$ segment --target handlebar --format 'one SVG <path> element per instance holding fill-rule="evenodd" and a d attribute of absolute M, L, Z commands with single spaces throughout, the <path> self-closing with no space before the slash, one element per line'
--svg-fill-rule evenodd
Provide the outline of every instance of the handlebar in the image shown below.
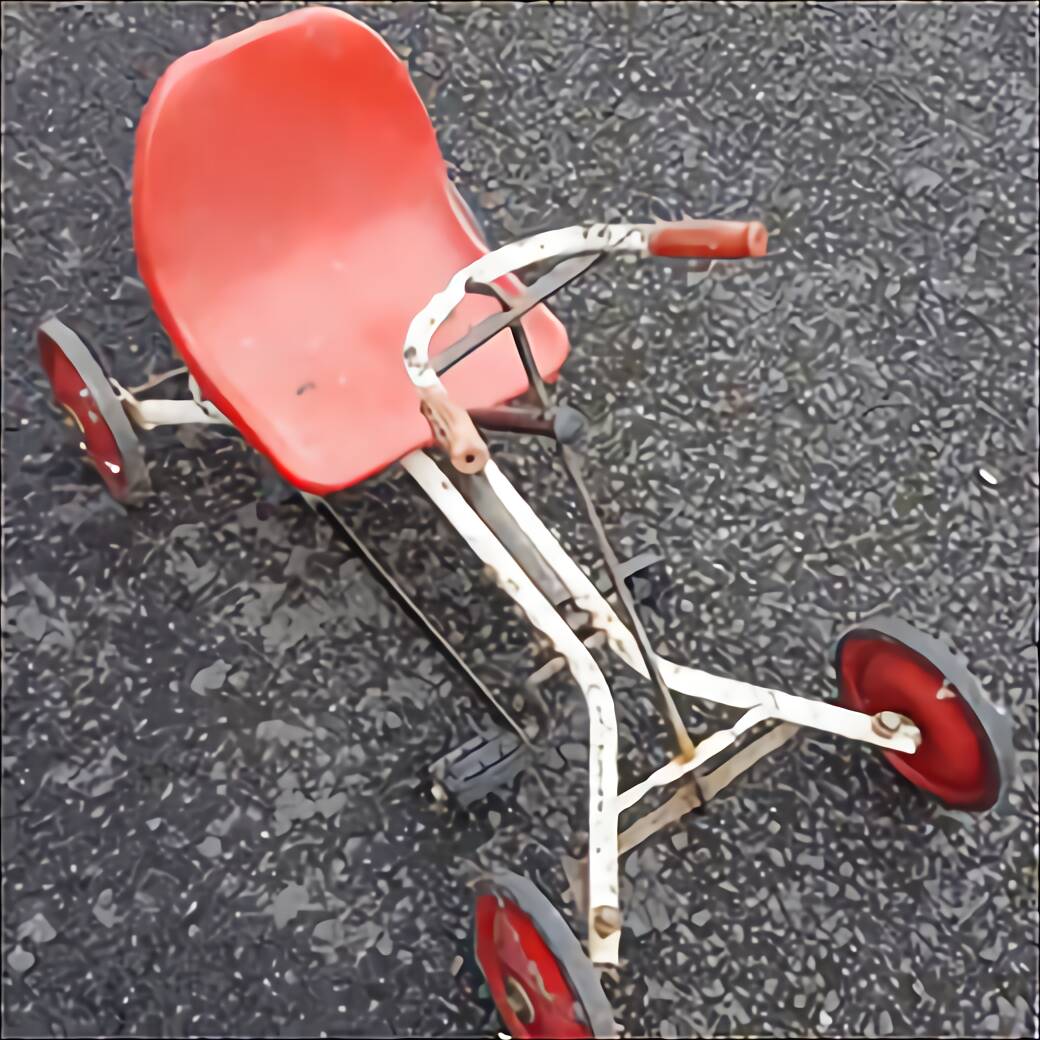
<path fill-rule="evenodd" d="M 486 447 L 467 412 L 451 401 L 428 354 L 432 336 L 465 296 L 472 281 L 490 284 L 508 273 L 546 261 L 556 261 L 558 270 L 568 258 L 598 257 L 621 252 L 650 256 L 696 259 L 735 259 L 765 256 L 768 239 L 766 228 L 758 221 L 687 220 L 652 224 L 590 224 L 541 233 L 494 250 L 456 273 L 442 292 L 436 294 L 412 320 L 407 333 L 403 352 L 406 371 L 418 394 L 435 439 L 448 452 L 455 467 L 466 474 L 481 471 L 489 458 Z M 453 364 L 502 330 L 490 318 L 479 327 L 444 352 Z M 512 320 L 540 302 L 533 291 L 498 319 Z M 545 296 L 555 290 L 557 279 L 544 276 Z M 573 276 L 566 272 L 562 285 Z"/>
<path fill-rule="evenodd" d="M 764 225 L 756 221 L 747 222 L 716 220 L 687 220 L 662 224 L 648 230 L 647 250 L 653 256 L 713 259 L 731 259 L 759 257 L 766 255 L 769 234 Z"/>

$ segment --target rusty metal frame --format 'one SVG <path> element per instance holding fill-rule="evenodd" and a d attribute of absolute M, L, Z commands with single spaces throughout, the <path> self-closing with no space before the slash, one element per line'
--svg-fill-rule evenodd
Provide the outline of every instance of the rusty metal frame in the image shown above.
<path fill-rule="evenodd" d="M 750 710 L 761 709 L 766 717 L 836 733 L 886 749 L 912 753 L 920 743 L 920 733 L 909 719 L 882 720 L 835 705 L 717 676 L 672 662 L 651 652 L 629 597 L 613 582 L 630 624 L 625 624 L 581 568 L 577 566 L 493 462 L 469 414 L 450 401 L 437 373 L 466 356 L 497 333 L 510 327 L 525 365 L 533 362 L 519 319 L 540 301 L 534 290 L 513 301 L 493 283 L 503 276 L 540 263 L 555 263 L 556 267 L 541 279 L 553 292 L 602 257 L 616 252 L 648 256 L 648 226 L 635 224 L 593 224 L 540 233 L 490 252 L 456 273 L 443 291 L 435 295 L 410 323 L 403 350 L 405 366 L 439 441 L 460 473 L 484 473 L 505 508 L 570 591 L 579 610 L 588 611 L 594 627 L 606 632 L 608 644 L 629 666 L 655 683 L 661 695 L 661 711 L 670 724 L 677 761 L 688 762 L 694 752 L 667 691 Z M 470 291 L 495 296 L 504 311 L 483 321 L 435 361 L 429 358 L 429 345 L 436 330 Z M 588 511 L 591 507 L 573 458 L 568 457 L 566 440 L 555 428 L 564 462 Z M 547 395 L 539 377 L 533 384 L 544 407 Z M 609 565 L 614 561 L 604 537 L 597 537 Z M 600 536 L 593 508 L 590 518 Z M 494 424 L 501 416 L 484 416 Z M 563 409 L 554 418 L 559 422 Z"/>
<path fill-rule="evenodd" d="M 585 273 L 602 259 L 602 253 L 594 252 L 566 258 L 531 285 L 518 297 L 511 299 L 497 289 L 493 282 L 485 282 L 475 277 L 470 278 L 465 285 L 465 292 L 494 296 L 503 306 L 502 312 L 487 317 L 474 326 L 458 340 L 433 357 L 429 363 L 439 377 L 507 328 L 516 328 L 520 319 L 540 304 Z M 532 361 L 528 374 L 529 381 L 533 371 L 538 372 Z M 525 361 L 523 350 L 520 357 Z"/>
<path fill-rule="evenodd" d="M 711 770 L 686 779 L 669 799 L 641 816 L 618 835 L 618 855 L 623 856 L 659 832 L 710 801 L 738 777 L 756 765 L 762 758 L 783 746 L 799 734 L 800 728 L 787 722 L 770 728 L 746 743 L 735 753 Z M 569 885 L 563 896 L 583 910 L 587 907 L 587 861 L 564 857 L 563 868 Z"/>
<path fill-rule="evenodd" d="M 883 726 L 871 716 L 827 702 L 798 696 L 724 677 L 672 662 L 658 654 L 657 661 L 662 677 L 672 692 L 746 710 L 762 709 L 764 717 L 833 733 L 889 750 L 913 753 L 920 742 L 920 733 L 910 720 L 903 718 L 896 727 Z M 490 461 L 483 472 L 501 501 L 569 591 L 577 608 L 589 614 L 591 626 L 605 632 L 609 648 L 634 670 L 649 677 L 634 636 L 585 572 L 578 566 L 495 463 Z"/>
<path fill-rule="evenodd" d="M 693 741 L 657 666 L 656 659 L 623 573 L 584 478 L 582 445 L 585 431 L 585 418 L 578 411 L 565 405 L 553 409 L 547 387 L 538 369 L 520 318 L 536 304 L 579 276 L 604 257 L 603 252 L 566 259 L 531 286 L 516 300 L 493 282 L 482 282 L 472 278 L 466 284 L 466 291 L 491 296 L 501 305 L 503 313 L 485 320 L 434 360 L 439 374 L 507 326 L 510 330 L 527 376 L 529 387 L 541 406 L 541 415 L 513 409 L 488 410 L 479 417 L 471 413 L 478 426 L 549 436 L 555 440 L 558 455 L 591 525 L 615 595 L 626 617 L 647 673 L 653 684 L 658 710 L 667 727 L 673 754 L 685 761 L 692 760 L 695 750 Z M 447 365 L 441 362 L 450 355 Z"/>
<path fill-rule="evenodd" d="M 419 392 L 437 387 L 441 387 L 436 362 L 430 362 L 429 348 L 433 335 L 467 294 L 471 283 L 489 284 L 506 275 L 538 263 L 552 260 L 564 261 L 574 257 L 589 257 L 588 267 L 596 260 L 590 255 L 623 252 L 648 255 L 648 229 L 646 225 L 626 224 L 593 224 L 549 231 L 517 241 L 486 254 L 455 274 L 444 289 L 435 295 L 414 317 L 407 331 L 403 352 L 406 371 Z M 539 302 L 532 294 L 532 300 L 515 314 L 504 312 L 487 320 L 495 324 L 494 335 Z M 481 345 L 489 336 L 475 336 L 461 356 Z M 571 277 L 577 277 L 586 267 L 577 264 Z"/>
<path fill-rule="evenodd" d="M 405 365 L 438 441 L 463 479 L 479 480 L 485 503 L 479 515 L 427 453 L 411 452 L 401 463 L 565 661 L 586 698 L 589 714 L 589 852 L 583 873 L 589 956 L 600 965 L 618 965 L 621 920 L 618 887 L 618 856 L 702 803 L 739 773 L 808 726 L 897 751 L 914 753 L 922 736 L 910 719 L 890 713 L 874 716 L 703 672 L 661 658 L 651 648 L 582 475 L 583 417 L 565 406 L 552 407 L 520 321 L 539 301 L 577 277 L 610 251 L 647 254 L 646 229 L 637 225 L 602 225 L 544 233 L 489 253 L 454 276 L 444 291 L 434 296 L 409 326 L 404 353 Z M 645 779 L 619 794 L 617 790 L 617 731 L 611 692 L 588 648 L 527 571 L 480 514 L 523 533 L 523 543 L 569 595 L 572 604 L 624 662 L 655 684 L 662 715 L 670 727 L 673 756 Z M 593 527 L 625 622 L 498 469 L 476 427 L 552 437 Z M 504 407 L 471 416 L 451 401 L 438 376 L 505 329 L 510 329 L 541 411 Z M 427 351 L 435 331 L 469 291 L 495 297 L 503 311 L 482 321 L 433 361 Z M 694 745 L 672 699 L 671 692 L 745 709 L 733 727 L 715 732 Z M 556 266 L 515 299 L 493 283 L 497 278 L 543 261 Z M 678 783 L 682 786 L 673 796 L 618 834 L 619 817 L 653 791 Z M 751 730 L 768 721 L 778 723 L 722 765 L 717 764 Z M 714 766 L 702 785 L 696 774 Z"/>
<path fill-rule="evenodd" d="M 782 723 L 771 728 L 746 744 L 738 752 L 706 774 L 695 777 L 680 786 L 672 797 L 653 810 L 646 813 L 619 834 L 619 855 L 623 855 L 657 832 L 709 801 L 737 777 L 752 767 L 766 755 L 776 750 L 800 733 L 801 728 L 789 723 Z"/>
<path fill-rule="evenodd" d="M 907 719 L 883 731 L 871 716 L 830 705 L 713 676 L 657 658 L 663 676 L 677 692 L 746 709 L 733 726 L 701 739 L 691 756 L 675 755 L 642 781 L 620 793 L 617 789 L 618 738 L 613 699 L 607 682 L 587 646 L 439 466 L 426 452 L 418 451 L 405 456 L 400 463 L 491 572 L 498 584 L 519 606 L 563 658 L 587 701 L 589 720 L 589 771 L 588 938 L 590 958 L 599 965 L 617 965 L 621 925 L 617 865 L 621 854 L 705 801 L 704 787 L 695 775 L 715 765 L 712 775 L 729 780 L 768 751 L 790 739 L 801 725 L 832 731 L 894 750 L 913 752 L 921 736 Z M 606 634 L 608 643 L 629 665 L 647 674 L 631 632 L 622 625 L 607 602 L 508 482 L 492 461 L 481 475 L 514 522 L 519 525 L 578 605 Z M 677 794 L 618 835 L 619 816 L 652 792 L 678 783 L 683 784 Z M 767 722 L 780 722 L 750 745 L 720 767 L 716 763 L 753 729 Z"/>
<path fill-rule="evenodd" d="M 418 394 L 421 409 L 439 446 L 446 451 L 454 467 L 464 474 L 480 473 L 491 456 L 470 415 L 453 400 L 438 375 L 501 332 L 517 323 L 523 315 L 610 253 L 621 252 L 649 255 L 649 226 L 630 224 L 593 224 L 540 233 L 492 251 L 455 273 L 443 291 L 435 294 L 410 322 L 403 349 L 404 367 Z M 432 360 L 429 355 L 430 342 L 437 330 L 470 291 L 485 291 L 503 276 L 544 263 L 552 264 L 553 269 L 503 311 L 484 320 Z M 535 366 L 526 343 L 514 332 L 521 358 L 528 371 Z"/>
<path fill-rule="evenodd" d="M 131 390 L 124 387 L 111 376 L 109 379 L 124 410 L 134 424 L 145 431 L 164 425 L 186 425 L 205 424 L 234 426 L 211 402 L 203 399 L 194 377 L 187 375 L 191 398 L 170 400 L 160 398 L 142 399 L 136 395 L 153 388 L 168 379 L 182 374 L 188 370 L 181 368 L 164 373 Z"/>
<path fill-rule="evenodd" d="M 502 589 L 511 597 L 563 657 L 586 699 L 589 723 L 589 904 L 588 915 L 589 956 L 594 963 L 611 966 L 618 965 L 620 933 L 617 836 L 618 809 L 617 796 L 617 727 L 613 700 L 606 680 L 588 649 L 466 500 L 427 453 L 418 450 L 404 457 L 400 463 L 489 569 Z"/>
<path fill-rule="evenodd" d="M 592 528 L 614 592 L 628 621 L 628 628 L 634 640 L 646 675 L 653 685 L 658 710 L 668 729 L 670 746 L 676 761 L 690 763 L 696 760 L 694 743 L 658 667 L 657 659 L 641 621 L 632 596 L 621 573 L 620 564 L 614 552 L 583 475 L 582 456 L 573 444 L 559 443 L 558 454 L 569 476 Z"/>

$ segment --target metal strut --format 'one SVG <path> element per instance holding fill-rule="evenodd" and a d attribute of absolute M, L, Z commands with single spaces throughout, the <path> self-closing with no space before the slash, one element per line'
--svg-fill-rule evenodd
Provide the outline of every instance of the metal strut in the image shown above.
<path fill-rule="evenodd" d="M 591 495 L 584 481 L 582 469 L 582 456 L 575 445 L 581 434 L 560 437 L 558 432 L 558 454 L 573 484 L 592 527 L 614 591 L 625 614 L 654 687 L 659 710 L 670 729 L 671 744 L 675 755 L 684 760 L 692 759 L 695 753 L 694 744 L 678 712 L 671 694 L 660 673 L 656 656 L 650 644 L 618 560 L 612 548 Z M 566 409 L 577 416 L 575 409 Z"/>
<path fill-rule="evenodd" d="M 441 375 L 552 295 L 583 274 L 602 259 L 602 252 L 591 252 L 574 256 L 560 262 L 526 289 L 522 295 L 508 303 L 501 314 L 494 314 L 475 325 L 461 338 L 430 359 L 430 363 L 437 375 Z M 466 284 L 466 291 L 493 295 L 502 300 L 494 286 L 471 278 Z M 532 361 L 532 369 L 537 372 Z"/>
<path fill-rule="evenodd" d="M 477 693 L 487 701 L 527 747 L 532 748 L 530 740 L 517 720 L 470 668 L 444 635 L 407 593 L 400 584 L 378 560 L 344 519 L 325 498 L 301 491 L 304 501 L 317 513 L 324 512 L 337 531 L 362 560 L 374 576 L 399 604 L 425 631 L 439 651 L 456 670 L 461 673 Z"/>
<path fill-rule="evenodd" d="M 473 415 L 474 420 L 488 428 L 551 436 L 556 442 L 558 454 L 591 524 L 614 591 L 625 614 L 654 687 L 659 710 L 669 728 L 673 752 L 682 760 L 690 760 L 695 754 L 694 744 L 679 714 L 672 696 L 660 673 L 656 658 L 625 580 L 626 572 L 615 555 L 583 477 L 581 445 L 585 429 L 584 415 L 565 404 L 554 406 L 533 357 L 529 342 L 520 322 L 531 298 L 544 299 L 590 268 L 603 254 L 591 258 L 579 256 L 563 263 L 532 286 L 517 301 L 495 284 L 471 279 L 467 284 L 467 291 L 489 296 L 497 300 L 504 312 L 480 323 L 487 328 L 478 336 L 479 326 L 455 345 L 456 353 L 463 347 L 470 351 L 476 341 L 486 342 L 488 329 L 502 331 L 503 321 L 511 331 L 531 389 L 542 407 L 540 415 L 509 408 L 491 409 Z"/>

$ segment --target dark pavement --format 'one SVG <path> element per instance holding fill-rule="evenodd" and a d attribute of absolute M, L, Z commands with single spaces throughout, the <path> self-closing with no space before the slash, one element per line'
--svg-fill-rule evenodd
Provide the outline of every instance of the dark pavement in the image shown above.
<path fill-rule="evenodd" d="M 724 267 L 696 288 L 670 267 L 605 265 L 554 304 L 575 345 L 561 388 L 596 420 L 590 480 L 621 554 L 659 545 L 670 566 L 646 625 L 663 651 L 711 670 L 821 698 L 833 695 L 828 643 L 839 626 L 884 609 L 954 644 L 1014 722 L 1019 771 L 1006 814 L 975 818 L 946 812 L 901 782 L 868 750 L 809 733 L 627 862 L 623 981 L 608 988 L 630 1036 L 1037 1036 L 1036 332 L 1037 5 L 349 5 L 407 58 L 449 160 L 494 243 L 579 220 L 704 215 L 763 219 L 772 232 L 770 260 Z M 552 800 L 528 777 L 515 797 L 463 818 L 434 806 L 421 785 L 427 764 L 472 729 L 480 707 L 361 566 L 300 502 L 261 501 L 267 486 L 249 450 L 221 432 L 148 438 L 157 493 L 142 510 L 127 514 L 63 445 L 31 343 L 36 320 L 51 312 L 93 324 L 97 349 L 126 386 L 170 365 L 170 346 L 136 285 L 128 206 L 134 125 L 156 79 L 173 58 L 291 5 L 4 4 L 4 1027 L 8 1036 L 333 1036 L 488 1035 L 497 1022 L 468 957 L 471 898 L 464 884 L 481 865 L 512 868 L 561 893 L 560 855 L 580 849 L 584 803 L 584 712 L 577 689 L 560 680 L 545 691 L 554 715 L 539 747 L 539 768 Z M 424 605 L 435 610 L 485 678 L 511 694 L 543 658 L 469 554 L 399 472 L 338 498 Z M 562 474 L 538 445 L 499 444 L 498 460 L 584 561 L 592 541 Z M 657 759 L 660 735 L 647 688 L 610 663 L 622 726 L 623 778 L 640 777 Z"/>

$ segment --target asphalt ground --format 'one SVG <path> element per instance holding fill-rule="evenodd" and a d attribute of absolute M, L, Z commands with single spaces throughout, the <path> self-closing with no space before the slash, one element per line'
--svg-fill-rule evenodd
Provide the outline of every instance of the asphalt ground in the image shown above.
<path fill-rule="evenodd" d="M 1004 812 L 976 818 L 946 811 L 901 781 L 869 750 L 809 733 L 626 862 L 622 981 L 607 988 L 630 1036 L 1037 1036 L 1036 438 L 1037 10 L 1035 4 L 400 5 L 348 5 L 406 57 L 455 176 L 495 243 L 572 221 L 701 215 L 763 219 L 772 234 L 768 261 L 723 266 L 697 287 L 668 266 L 603 266 L 553 304 L 573 342 L 560 393 L 591 415 L 590 480 L 620 554 L 658 547 L 669 561 L 644 616 L 654 642 L 672 656 L 724 674 L 821 698 L 834 695 L 829 643 L 840 626 L 881 611 L 897 613 L 955 646 L 1013 722 L 1018 771 Z M 464 817 L 432 804 L 423 783 L 428 764 L 479 724 L 481 707 L 362 567 L 299 500 L 281 501 L 250 451 L 224 433 L 155 433 L 147 442 L 157 492 L 141 511 L 125 512 L 61 441 L 32 345 L 34 324 L 48 312 L 89 322 L 100 354 L 125 385 L 170 366 L 170 345 L 136 285 L 128 203 L 134 127 L 154 81 L 174 58 L 292 5 L 4 5 L 4 505 L 3 1022 L 7 1036 L 332 1036 L 489 1035 L 497 1020 L 470 959 L 470 877 L 489 865 L 523 872 L 560 897 L 560 855 L 580 851 L 585 807 L 584 707 L 563 678 L 548 685 L 536 780 Z M 467 551 L 398 472 L 336 498 L 489 682 L 511 697 L 544 657 Z M 580 559 L 596 567 L 590 536 L 560 469 L 536 443 L 495 441 L 496 458 Z M 611 665 L 628 781 L 657 764 L 661 739 L 647 685 Z M 698 733 L 725 712 L 701 712 Z"/>

